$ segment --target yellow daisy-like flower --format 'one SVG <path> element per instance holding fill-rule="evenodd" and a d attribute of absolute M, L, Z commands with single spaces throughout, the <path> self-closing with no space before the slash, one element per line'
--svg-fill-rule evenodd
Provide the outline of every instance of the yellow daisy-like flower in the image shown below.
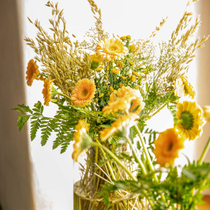
<path fill-rule="evenodd" d="M 34 79 L 38 79 L 38 77 L 37 77 L 40 72 L 39 71 L 38 67 L 36 63 L 36 60 L 35 62 L 32 58 L 28 63 L 26 74 L 26 82 L 28 86 L 31 86 L 33 82 Z"/>
<path fill-rule="evenodd" d="M 94 97 L 96 90 L 94 82 L 88 79 L 83 79 L 78 81 L 74 89 L 71 94 L 71 99 L 74 105 L 80 106 L 83 107 L 89 103 Z"/>
<path fill-rule="evenodd" d="M 177 106 L 177 111 L 176 116 L 178 121 L 176 122 L 175 127 L 179 133 L 185 137 L 186 139 L 193 140 L 197 137 L 199 137 L 202 133 L 202 128 L 205 123 L 205 120 L 203 116 L 203 112 L 201 108 L 194 102 L 185 101 L 182 103 L 178 103 Z"/>
<path fill-rule="evenodd" d="M 44 99 L 44 105 L 49 106 L 49 102 L 52 101 L 57 101 L 54 99 L 52 99 L 52 87 L 53 89 L 52 82 L 54 81 L 49 79 L 51 78 L 46 78 L 44 81 L 44 87 L 42 91 L 42 92 Z"/>
<path fill-rule="evenodd" d="M 89 136 L 87 135 L 87 131 L 89 128 L 89 124 L 84 121 L 86 120 L 79 120 L 78 123 L 75 128 L 76 130 L 74 134 L 73 140 L 75 141 L 75 142 L 73 146 L 74 150 L 72 154 L 72 158 L 77 162 L 80 155 L 81 155 L 85 152 L 86 152 L 88 148 L 91 144 L 91 140 Z"/>
<path fill-rule="evenodd" d="M 123 67 L 123 62 L 121 61 L 120 60 L 117 64 L 117 65 L 121 70 Z"/>
<path fill-rule="evenodd" d="M 189 95 L 193 100 L 196 95 L 196 93 L 193 88 L 193 87 L 189 82 L 187 76 L 182 76 L 181 79 L 184 85 L 184 87 L 185 95 Z"/>
<path fill-rule="evenodd" d="M 178 158 L 178 154 L 179 150 L 184 148 L 184 140 L 182 136 L 178 135 L 174 128 L 170 128 L 159 134 L 158 138 L 156 139 L 154 143 L 155 147 L 153 151 L 156 157 L 156 160 L 159 165 L 160 163 L 160 166 L 165 166 L 166 164 L 173 165 L 175 159 Z"/>
<path fill-rule="evenodd" d="M 130 34 L 129 36 L 128 34 L 126 37 L 127 40 L 130 40 L 131 38 Z"/>
<path fill-rule="evenodd" d="M 123 58 L 126 53 L 127 53 L 127 49 L 125 48 L 123 43 L 119 39 L 115 39 L 114 38 L 110 39 L 105 39 L 99 42 L 96 47 L 96 52 L 97 56 L 101 57 L 102 60 L 106 60 L 108 62 L 112 61 L 113 63 L 114 59 L 118 59 Z"/>
<path fill-rule="evenodd" d="M 177 96 L 181 97 L 184 96 L 185 92 L 184 87 L 184 85 L 181 79 L 180 77 L 178 80 L 177 78 L 174 84 L 175 88 L 174 95 Z"/>
<path fill-rule="evenodd" d="M 139 114 L 142 110 L 144 107 L 144 103 L 139 91 L 131 88 L 129 87 L 122 86 L 122 87 L 117 90 L 117 91 L 115 90 L 110 96 L 109 102 L 107 106 L 104 107 L 102 111 L 108 114 L 109 114 L 112 112 L 124 111 L 133 112 L 134 110 L 134 113 Z M 132 107 L 131 105 L 132 103 Z"/>
<path fill-rule="evenodd" d="M 208 105 L 207 105 L 203 107 L 204 115 L 204 116 L 210 123 L 210 106 Z"/>
<path fill-rule="evenodd" d="M 100 131 L 99 130 L 101 141 L 104 141 L 115 134 L 116 132 L 125 128 L 126 131 L 129 132 L 129 129 L 136 123 L 136 119 L 139 119 L 139 117 L 138 115 L 134 113 L 130 113 L 129 115 L 126 115 L 122 117 L 117 119 L 111 126 L 110 128 L 105 128 L 104 130 Z"/>
<path fill-rule="evenodd" d="M 126 36 L 121 36 L 120 38 L 121 40 L 125 40 L 126 38 Z"/>
<path fill-rule="evenodd" d="M 115 68 L 113 68 L 112 71 L 112 73 L 117 74 L 119 74 L 119 69 Z"/>

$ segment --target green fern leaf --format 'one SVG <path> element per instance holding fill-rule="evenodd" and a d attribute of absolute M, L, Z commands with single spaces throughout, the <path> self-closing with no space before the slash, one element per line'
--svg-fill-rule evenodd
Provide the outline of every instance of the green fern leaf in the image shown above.
<path fill-rule="evenodd" d="M 19 128 L 19 133 L 21 131 L 23 127 L 30 117 L 30 115 L 24 115 L 22 116 L 18 116 L 17 125 Z"/>
<path fill-rule="evenodd" d="M 41 120 L 39 118 L 35 118 L 32 122 L 31 120 L 31 126 L 30 133 L 31 141 L 35 139 L 36 135 L 37 132 L 40 127 Z"/>

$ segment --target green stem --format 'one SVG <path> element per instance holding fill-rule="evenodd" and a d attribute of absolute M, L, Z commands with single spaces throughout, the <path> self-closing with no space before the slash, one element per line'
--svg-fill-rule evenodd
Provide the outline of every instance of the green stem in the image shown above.
<path fill-rule="evenodd" d="M 142 170 L 144 175 L 147 175 L 147 172 L 145 167 L 142 161 L 140 160 L 142 159 L 139 159 L 134 149 L 133 148 L 132 144 L 129 138 L 130 137 L 126 137 L 127 140 L 129 145 L 130 145 L 130 147 L 136 160 L 139 164 Z"/>
<path fill-rule="evenodd" d="M 139 129 L 137 125 L 135 125 L 135 127 L 136 129 L 141 142 L 144 152 L 146 156 L 147 162 L 148 160 L 150 170 L 153 172 L 154 172 L 154 168 L 152 162 L 150 158 L 149 153 L 145 145 L 144 141 L 142 137 Z M 154 174 L 154 178 L 157 183 L 159 181 L 156 175 L 157 174 Z"/>
<path fill-rule="evenodd" d="M 124 166 L 121 162 L 117 157 L 117 156 L 114 155 L 109 149 L 102 145 L 98 142 L 99 143 L 94 142 L 90 143 L 94 146 L 99 146 L 101 148 L 113 158 L 125 171 L 129 176 L 132 180 L 137 181 L 137 180 L 132 174 L 128 168 Z"/>
<path fill-rule="evenodd" d="M 109 162 L 107 162 L 108 167 L 111 175 L 112 177 L 112 179 L 116 180 L 116 178 L 113 172 L 113 170 Z M 103 149 L 100 147 L 100 148 L 105 159 L 106 159 L 106 155 Z M 97 138 L 96 141 L 97 143 L 95 144 L 100 144 Z M 94 145 L 97 147 L 99 146 Z"/>
<path fill-rule="evenodd" d="M 57 93 L 57 94 L 65 97 L 69 99 L 70 100 L 72 99 L 68 96 L 62 93 L 58 92 Z"/>
<path fill-rule="evenodd" d="M 207 152 L 208 152 L 210 145 L 210 136 L 205 147 L 201 155 L 199 160 L 198 161 L 198 165 L 199 165 L 203 162 Z"/>

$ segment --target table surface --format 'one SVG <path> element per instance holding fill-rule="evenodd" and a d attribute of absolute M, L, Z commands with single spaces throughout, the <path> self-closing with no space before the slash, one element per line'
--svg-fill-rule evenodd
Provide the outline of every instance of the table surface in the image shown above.
<path fill-rule="evenodd" d="M 210 194 L 209 196 L 205 195 L 207 196 L 204 196 L 202 200 L 206 203 L 203 205 L 197 205 L 198 209 L 199 210 L 210 210 Z"/>

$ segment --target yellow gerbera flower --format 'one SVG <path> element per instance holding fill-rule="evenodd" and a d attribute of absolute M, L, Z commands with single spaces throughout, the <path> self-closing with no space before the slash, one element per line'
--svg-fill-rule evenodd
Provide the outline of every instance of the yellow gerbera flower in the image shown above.
<path fill-rule="evenodd" d="M 178 154 L 179 150 L 184 148 L 184 143 L 183 145 L 184 140 L 182 136 L 178 135 L 174 128 L 170 128 L 159 134 L 158 138 L 156 139 L 154 143 L 155 147 L 153 151 L 156 157 L 156 162 L 162 166 L 165 166 L 166 164 L 173 165 L 175 159 L 178 158 Z"/>
<path fill-rule="evenodd" d="M 178 122 L 175 125 L 175 127 L 180 134 L 186 136 L 184 137 L 190 140 L 194 140 L 197 136 L 198 138 L 202 133 L 202 128 L 205 123 L 205 120 L 203 116 L 203 112 L 201 108 L 194 102 L 185 101 L 182 103 L 178 103 L 177 106 L 177 114 L 176 112 Z"/>
<path fill-rule="evenodd" d="M 189 95 L 193 100 L 196 95 L 196 93 L 193 88 L 193 87 L 189 82 L 187 76 L 182 76 L 181 79 L 184 85 L 184 87 L 185 95 Z"/>
<path fill-rule="evenodd" d="M 110 128 L 105 128 L 104 130 L 100 131 L 99 130 L 101 141 L 104 141 L 115 134 L 116 132 L 125 128 L 126 132 L 129 132 L 129 129 L 136 123 L 136 119 L 139 119 L 139 117 L 138 115 L 134 113 L 130 113 L 129 115 L 126 115 L 120 118 L 119 118 L 113 123 L 112 124 Z"/>
<path fill-rule="evenodd" d="M 204 115 L 204 116 L 210 123 L 210 106 L 208 105 L 207 105 L 203 107 Z"/>
<path fill-rule="evenodd" d="M 118 59 L 123 58 L 126 53 L 127 53 L 127 49 L 125 48 L 123 43 L 119 39 L 115 39 L 113 38 L 111 39 L 106 39 L 102 40 L 97 44 L 96 48 L 96 52 L 97 56 L 101 57 L 101 59 L 106 60 L 108 62 L 112 61 L 113 63 L 114 59 Z"/>
<path fill-rule="evenodd" d="M 122 86 L 122 87 L 117 90 L 117 91 L 115 90 L 110 96 L 109 102 L 107 106 L 104 107 L 102 111 L 108 114 L 112 112 L 125 111 L 131 112 L 135 109 L 138 108 L 135 111 L 136 114 L 139 114 L 144 107 L 144 103 L 139 91 L 131 88 L 129 87 Z M 132 108 L 131 106 L 132 103 Z"/>
<path fill-rule="evenodd" d="M 93 98 L 95 94 L 96 90 L 94 82 L 88 79 L 83 79 L 78 81 L 71 95 L 71 99 L 74 105 L 80 106 L 83 107 L 89 103 Z"/>
<path fill-rule="evenodd" d="M 86 120 L 79 120 L 78 123 L 75 128 L 76 130 L 74 134 L 73 140 L 75 141 L 75 142 L 73 146 L 74 150 L 72 154 L 72 158 L 77 162 L 80 155 L 81 155 L 85 152 L 86 152 L 88 148 L 91 144 L 91 140 L 89 136 L 87 135 L 87 131 L 89 128 L 89 124 L 84 121 Z"/>
<path fill-rule="evenodd" d="M 52 101 L 57 101 L 54 99 L 52 99 L 52 87 L 53 89 L 52 82 L 54 81 L 49 79 L 51 78 L 46 78 L 44 81 L 44 87 L 42 91 L 42 92 L 44 99 L 44 105 L 49 106 L 49 102 Z"/>
<path fill-rule="evenodd" d="M 28 63 L 26 74 L 26 82 L 28 86 L 31 86 L 33 82 L 34 79 L 38 79 L 38 77 L 37 77 L 40 72 L 39 71 L 38 67 L 36 63 L 36 60 L 35 62 L 32 58 Z"/>

